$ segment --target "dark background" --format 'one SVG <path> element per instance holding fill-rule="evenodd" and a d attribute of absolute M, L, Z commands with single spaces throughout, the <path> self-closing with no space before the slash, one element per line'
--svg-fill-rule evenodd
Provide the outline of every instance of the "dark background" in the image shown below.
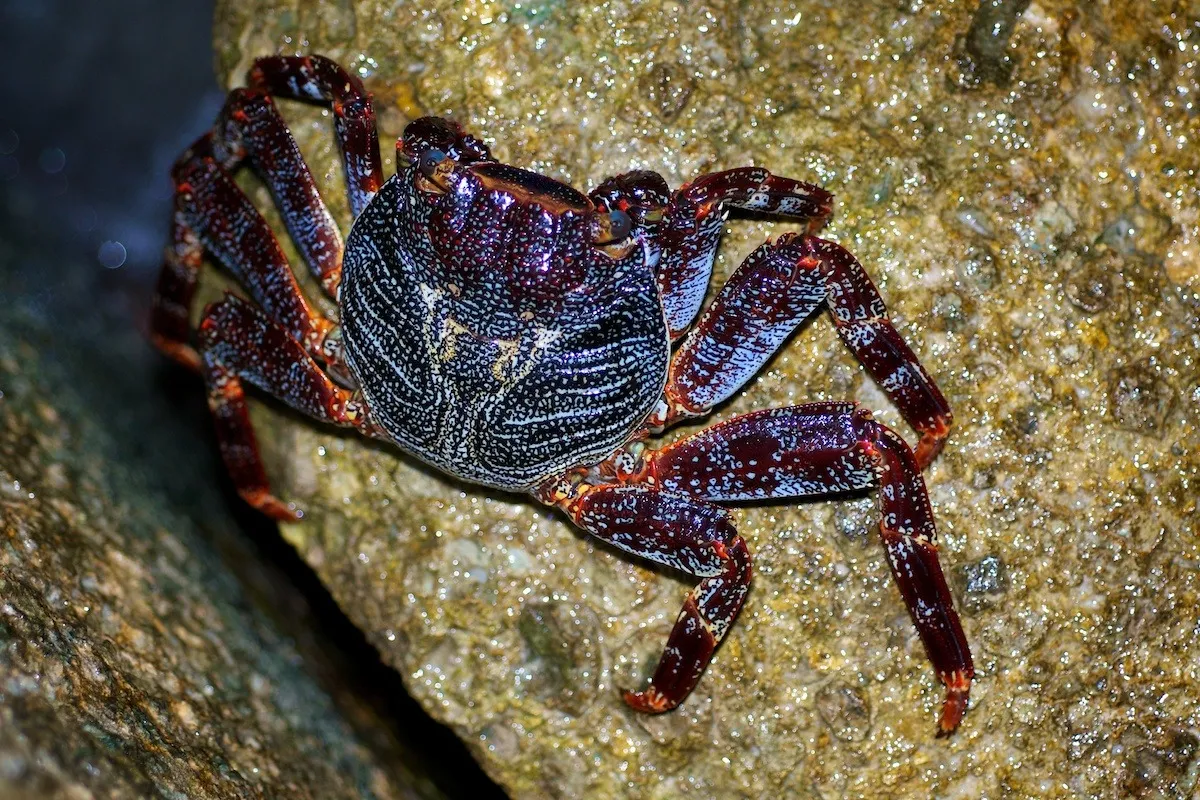
<path fill-rule="evenodd" d="M 36 343 L 41 357 L 68 375 L 73 387 L 122 440 L 121 460 L 153 477 L 154 486 L 213 530 L 213 545 L 285 632 L 296 640 L 309 668 L 353 722 L 364 707 L 377 717 L 360 734 L 381 760 L 417 761 L 448 797 L 502 797 L 451 732 L 430 720 L 406 693 L 399 677 L 346 619 L 315 576 L 270 524 L 238 502 L 219 466 L 199 379 L 158 355 L 145 341 L 146 320 L 171 216 L 170 166 L 180 152 L 211 125 L 224 98 L 214 78 L 211 39 L 213 3 L 203 0 L 0 0 L 0 265 L 0 315 L 51 333 Z M 13 346 L 0 324 L 0 357 Z"/>
<path fill-rule="evenodd" d="M 39 271 L 36 283 L 51 302 L 55 293 L 90 286 L 97 301 L 109 308 L 127 312 L 140 323 L 161 257 L 171 200 L 168 168 L 178 153 L 211 123 L 223 99 L 213 76 L 211 48 L 212 3 L 206 0 L 105 0 L 0 0 L 0 98 L 0 176 L 5 231 L 31 236 L 72 261 L 69 274 Z M 85 274 L 73 274 L 83 264 Z"/>

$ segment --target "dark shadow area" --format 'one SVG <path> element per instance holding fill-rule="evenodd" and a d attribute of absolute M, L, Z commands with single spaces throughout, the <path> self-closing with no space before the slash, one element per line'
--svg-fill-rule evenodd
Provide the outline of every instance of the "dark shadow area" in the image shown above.
<path fill-rule="evenodd" d="M 451 797 L 503 797 L 452 732 L 431 719 L 406 692 L 399 677 L 338 608 L 313 571 L 280 536 L 274 525 L 246 508 L 231 492 L 215 451 L 200 379 L 170 364 L 147 345 L 142 334 L 170 217 L 171 188 L 167 171 L 178 153 L 211 123 L 223 98 L 212 74 L 211 2 L 164 3 L 159 0 L 6 0 L 0 8 L 0 251 L 6 272 L 0 276 L 0 314 L 23 341 L 59 370 L 120 438 L 114 468 L 134 468 L 199 524 L 254 600 L 298 646 L 308 667 L 385 766 L 399 758 L 419 765 L 442 792 Z M 0 356 L 19 343 L 0 338 Z"/>

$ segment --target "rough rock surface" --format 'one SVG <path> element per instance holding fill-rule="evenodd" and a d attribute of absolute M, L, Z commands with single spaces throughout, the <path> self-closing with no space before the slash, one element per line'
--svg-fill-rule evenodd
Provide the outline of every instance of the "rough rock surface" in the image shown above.
<path fill-rule="evenodd" d="M 143 373 L 130 352 L 144 357 L 147 345 L 131 330 L 100 336 L 96 308 L 51 324 L 48 297 L 84 293 L 60 280 L 44 254 L 15 253 L 7 224 L 0 250 L 0 581 L 0 798 L 243 798 L 431 798 L 442 796 L 401 762 L 382 763 L 314 680 L 294 643 L 261 608 L 273 588 L 260 582 L 248 596 L 213 545 L 229 548 L 229 557 L 247 559 L 247 547 L 217 529 L 234 527 L 205 469 L 194 469 L 196 446 L 163 438 L 170 408 L 127 396 Z M 169 495 L 146 465 L 173 471 L 175 478 L 201 477 L 187 489 L 188 500 Z"/>
<path fill-rule="evenodd" d="M 676 713 L 646 718 L 623 708 L 616 690 L 645 680 L 677 611 L 686 585 L 599 548 L 535 505 L 454 484 L 398 456 L 262 406 L 256 411 L 279 493 L 309 512 L 287 535 L 426 707 L 469 741 L 488 772 L 519 797 L 1191 797 L 1200 771 L 1200 542 L 1197 538 L 1200 264 L 1200 18 L 1194 4 L 1039 0 L 710 3 L 431 2 L 227 0 L 217 10 L 218 67 L 232 87 L 258 54 L 319 50 L 359 69 L 376 98 L 386 153 L 410 116 L 450 113 L 487 138 L 501 158 L 587 186 L 631 166 L 658 169 L 675 185 L 701 171 L 752 163 L 825 184 L 840 196 L 828 234 L 855 250 L 876 278 L 898 324 L 948 395 L 959 423 L 928 479 L 947 567 L 980 672 L 968 717 L 952 740 L 932 737 L 939 692 L 875 540 L 872 498 L 743 508 L 737 518 L 756 558 L 755 586 L 740 620 L 695 693 Z M 900 419 L 840 344 L 826 318 L 817 318 L 718 416 L 811 399 L 855 397 L 899 429 Z M 284 105 L 336 212 L 346 215 L 327 113 Z M 787 226 L 734 219 L 716 270 L 718 283 L 756 243 Z"/>

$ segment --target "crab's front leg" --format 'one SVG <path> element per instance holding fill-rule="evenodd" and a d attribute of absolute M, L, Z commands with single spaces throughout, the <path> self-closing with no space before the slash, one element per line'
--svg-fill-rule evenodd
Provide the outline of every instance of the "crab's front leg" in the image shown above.
<path fill-rule="evenodd" d="M 343 241 L 294 139 L 267 92 L 300 99 L 330 103 L 334 112 L 336 137 L 344 158 L 350 207 L 356 218 L 382 184 L 382 166 L 372 104 L 360 81 L 333 62 L 321 56 L 301 57 L 272 56 L 257 60 L 250 76 L 252 87 L 231 92 L 212 131 L 199 138 L 171 170 L 176 189 L 172 236 L 155 295 L 150 327 L 151 338 L 163 352 L 191 369 L 201 370 L 200 358 L 190 343 L 190 316 L 204 249 L 208 249 L 250 290 L 252 297 L 304 342 L 321 338 L 319 320 L 310 325 L 299 318 L 316 318 L 303 300 L 271 230 L 232 180 L 230 173 L 246 161 L 268 185 L 297 248 L 329 296 L 336 297 L 341 277 Z"/>
<path fill-rule="evenodd" d="M 162 351 L 192 369 L 201 370 L 201 359 L 190 343 L 189 319 L 203 254 L 207 250 L 236 277 L 259 305 L 312 353 L 320 357 L 332 324 L 313 309 L 301 293 L 285 257 L 271 229 L 222 164 L 215 150 L 222 149 L 211 132 L 197 140 L 178 160 L 172 172 L 175 185 L 173 237 L 157 287 L 151 317 L 151 338 Z"/>
<path fill-rule="evenodd" d="M 787 234 L 756 249 L 732 276 L 673 356 L 666 391 L 666 405 L 650 425 L 663 426 L 680 417 L 701 415 L 728 398 L 755 375 L 795 329 L 822 306 L 828 308 L 841 338 L 920 436 L 915 455 L 922 469 L 931 463 L 943 446 L 952 422 L 952 412 L 940 390 L 891 322 L 881 296 L 861 264 L 841 245 L 813 236 Z"/>
<path fill-rule="evenodd" d="M 728 512 L 710 504 L 648 486 L 582 485 L 561 478 L 550 482 L 538 495 L 543 502 L 561 507 L 576 524 L 590 534 L 626 552 L 703 579 L 687 596 L 648 688 L 639 692 L 625 691 L 624 698 L 633 709 L 654 714 L 674 708 L 691 692 L 743 605 L 751 580 L 751 559 L 744 540 L 738 536 Z"/>
<path fill-rule="evenodd" d="M 974 672 L 971 654 L 938 559 L 935 527 L 923 480 L 911 450 L 896 433 L 874 421 L 868 412 L 850 403 L 819 403 L 755 412 L 728 420 L 662 449 L 614 459 L 625 468 L 617 471 L 620 480 L 656 486 L 664 492 L 684 494 L 708 502 L 722 502 L 809 497 L 877 488 L 881 506 L 880 531 L 891 569 L 919 636 L 946 692 L 938 730 L 944 736 L 956 730 L 966 708 Z"/>
<path fill-rule="evenodd" d="M 604 181 L 590 196 L 604 208 L 626 210 L 637 224 L 654 229 L 649 241 L 658 250 L 657 280 L 671 339 L 681 336 L 699 312 L 711 277 L 712 267 L 729 208 L 810 221 L 810 231 L 819 228 L 829 216 L 833 195 L 816 185 L 776 175 L 761 167 L 743 167 L 701 176 L 671 194 L 661 176 L 649 171 L 630 172 Z"/>

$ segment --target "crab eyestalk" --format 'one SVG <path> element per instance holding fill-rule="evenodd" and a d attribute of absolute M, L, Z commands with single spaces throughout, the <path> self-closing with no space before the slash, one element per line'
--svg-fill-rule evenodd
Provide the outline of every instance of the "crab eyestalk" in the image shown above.
<path fill-rule="evenodd" d="M 419 158 L 418 167 L 427 185 L 421 188 L 440 193 L 445 193 L 449 191 L 451 186 L 451 176 L 457 164 L 455 160 L 442 151 L 435 149 L 431 149 L 424 152 Z"/>
<path fill-rule="evenodd" d="M 614 244 L 622 241 L 630 235 L 633 227 L 631 218 L 626 212 L 619 210 L 615 210 L 607 212 L 599 211 L 592 217 L 591 226 L 591 234 L 593 243 L 600 246 Z"/>

